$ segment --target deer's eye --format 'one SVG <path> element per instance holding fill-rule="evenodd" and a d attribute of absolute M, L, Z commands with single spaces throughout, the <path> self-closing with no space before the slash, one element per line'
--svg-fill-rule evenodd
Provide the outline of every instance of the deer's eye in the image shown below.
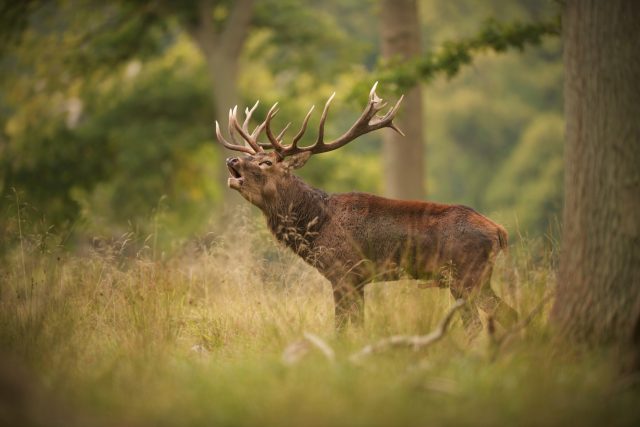
<path fill-rule="evenodd" d="M 259 166 L 268 166 L 268 167 L 272 166 L 272 162 L 268 160 L 264 160 L 259 163 Z"/>

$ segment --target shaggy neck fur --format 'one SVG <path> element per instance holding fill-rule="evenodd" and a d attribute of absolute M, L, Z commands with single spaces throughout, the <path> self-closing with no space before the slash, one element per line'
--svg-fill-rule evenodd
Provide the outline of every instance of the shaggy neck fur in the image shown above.
<path fill-rule="evenodd" d="M 327 204 L 328 194 L 321 190 L 312 187 L 293 175 L 277 190 L 275 199 L 265 207 L 263 211 L 267 218 L 268 226 L 276 238 L 309 262 L 314 243 L 320 231 L 328 219 Z"/>

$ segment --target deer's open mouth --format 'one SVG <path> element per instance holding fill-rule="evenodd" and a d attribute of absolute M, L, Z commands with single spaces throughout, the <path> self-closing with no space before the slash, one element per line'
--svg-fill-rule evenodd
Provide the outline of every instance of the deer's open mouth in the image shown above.
<path fill-rule="evenodd" d="M 233 166 L 227 164 L 229 171 L 234 178 L 240 178 L 242 177 L 239 171 L 234 168 Z"/>
<path fill-rule="evenodd" d="M 244 179 L 239 171 L 229 164 L 227 164 L 228 169 L 231 175 L 231 176 L 228 180 L 228 186 L 231 188 L 238 190 L 242 184 Z"/>

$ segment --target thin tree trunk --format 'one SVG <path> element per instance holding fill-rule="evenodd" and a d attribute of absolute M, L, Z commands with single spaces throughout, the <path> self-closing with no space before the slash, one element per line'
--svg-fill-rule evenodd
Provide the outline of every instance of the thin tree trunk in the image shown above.
<path fill-rule="evenodd" d="M 562 246 L 557 295 L 552 315 L 561 332 L 574 339 L 595 344 L 611 343 L 640 349 L 640 336 L 632 336 L 640 321 L 640 2 L 633 0 L 567 0 L 564 7 L 563 23 L 564 41 L 566 138 L 565 155 L 565 201 Z"/>
<path fill-rule="evenodd" d="M 227 126 L 227 118 L 228 110 L 239 104 L 239 96 L 237 87 L 239 66 L 237 57 L 228 57 L 214 53 L 206 58 L 210 78 L 213 82 L 212 89 L 212 97 L 214 105 L 216 118 L 220 123 L 223 128 Z"/>
<path fill-rule="evenodd" d="M 218 31 L 213 27 L 212 15 L 215 2 L 211 0 L 200 0 L 198 7 L 198 24 L 190 30 L 190 34 L 203 55 L 206 62 L 209 75 L 212 85 L 212 99 L 215 111 L 215 118 L 224 129 L 228 121 L 227 116 L 229 109 L 239 104 L 238 83 L 239 61 L 240 54 L 248 33 L 253 9 L 253 0 L 238 0 L 233 3 L 233 7 L 222 30 Z M 234 200 L 239 202 L 240 198 L 235 191 L 230 191 L 224 184 L 224 200 Z M 227 175 L 227 170 L 221 162 L 218 179 L 222 183 L 226 183 Z M 228 153 L 222 153 L 222 158 Z M 221 146 L 215 146 L 222 150 Z"/>
<path fill-rule="evenodd" d="M 393 132 L 387 132 L 383 133 L 384 187 L 385 195 L 396 198 L 407 199 L 424 199 L 426 190 L 424 185 L 425 171 L 424 163 L 423 118 L 422 97 L 421 88 L 416 85 L 405 97 L 401 111 L 395 121 L 405 134 L 405 138 Z M 384 59 L 401 58 L 408 58 L 421 54 L 420 29 L 416 0 L 381 0 L 380 27 L 382 42 L 382 55 Z"/>
<path fill-rule="evenodd" d="M 228 110 L 239 104 L 239 95 L 237 87 L 238 63 L 238 57 L 226 57 L 218 51 L 206 56 L 207 66 L 210 80 L 212 81 L 212 98 L 214 106 L 215 115 L 215 119 L 219 122 L 223 132 L 227 132 L 228 114 Z M 227 206 L 233 208 L 241 204 L 243 200 L 239 193 L 227 187 L 228 171 L 223 160 L 232 155 L 217 142 L 214 144 L 220 155 L 220 159 L 216 175 L 216 181 L 221 185 L 223 202 Z M 239 107 L 240 111 L 244 111 L 242 107 Z"/>

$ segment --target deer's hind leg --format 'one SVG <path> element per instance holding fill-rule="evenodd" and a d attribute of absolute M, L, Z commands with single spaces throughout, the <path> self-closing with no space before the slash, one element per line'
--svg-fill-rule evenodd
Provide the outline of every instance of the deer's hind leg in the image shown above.
<path fill-rule="evenodd" d="M 451 263 L 450 270 L 450 293 L 457 299 L 463 299 L 467 302 L 461 309 L 461 316 L 469 342 L 473 341 L 482 329 L 482 323 L 478 311 L 477 298 L 480 293 L 481 284 L 485 282 L 485 278 L 491 276 L 492 265 L 489 251 L 477 251 L 476 248 L 469 248 L 465 253 L 466 256 Z"/>
<path fill-rule="evenodd" d="M 482 329 L 482 323 L 476 306 L 470 297 L 469 292 L 466 292 L 454 283 L 449 290 L 455 299 L 464 299 L 466 302 L 464 306 L 460 309 L 460 314 L 467 338 L 469 342 L 473 341 L 475 339 Z"/>
<path fill-rule="evenodd" d="M 489 280 L 483 284 L 476 297 L 475 300 L 478 307 L 495 318 L 501 326 L 507 329 L 510 328 L 516 324 L 518 320 L 518 313 L 495 293 L 491 287 Z"/>
<path fill-rule="evenodd" d="M 467 267 L 454 272 L 454 278 L 451 285 L 451 291 L 454 297 L 464 299 L 468 302 L 462 313 L 462 320 L 471 341 L 483 327 L 478 313 L 478 308 L 490 315 L 505 328 L 509 328 L 517 322 L 518 318 L 517 312 L 499 297 L 495 293 L 491 287 L 491 279 L 496 251 L 491 250 L 480 254 L 471 262 L 461 263 Z"/>
<path fill-rule="evenodd" d="M 480 267 L 478 279 L 479 281 L 477 290 L 474 290 L 474 299 L 477 306 L 482 310 L 493 317 L 503 327 L 507 329 L 513 326 L 518 320 L 518 315 L 516 311 L 497 295 L 495 293 L 491 286 L 491 280 L 495 257 L 499 249 L 495 248 L 490 253 L 488 258 L 484 264 Z"/>
<path fill-rule="evenodd" d="M 364 323 L 364 285 L 358 285 L 343 281 L 332 283 L 333 293 L 335 308 L 335 326 L 337 331 L 342 332 L 350 324 L 356 326 L 362 326 Z"/>
<path fill-rule="evenodd" d="M 489 259 L 483 260 L 466 270 L 456 285 L 456 291 L 464 299 L 468 301 L 468 305 L 472 306 L 472 320 L 466 321 L 469 325 L 466 329 L 471 329 L 468 334 L 476 334 L 482 327 L 477 311 L 478 308 L 494 318 L 503 328 L 510 328 L 517 322 L 518 318 L 517 312 L 498 296 L 491 287 L 491 278 L 493 270 L 493 261 L 491 256 Z"/>

